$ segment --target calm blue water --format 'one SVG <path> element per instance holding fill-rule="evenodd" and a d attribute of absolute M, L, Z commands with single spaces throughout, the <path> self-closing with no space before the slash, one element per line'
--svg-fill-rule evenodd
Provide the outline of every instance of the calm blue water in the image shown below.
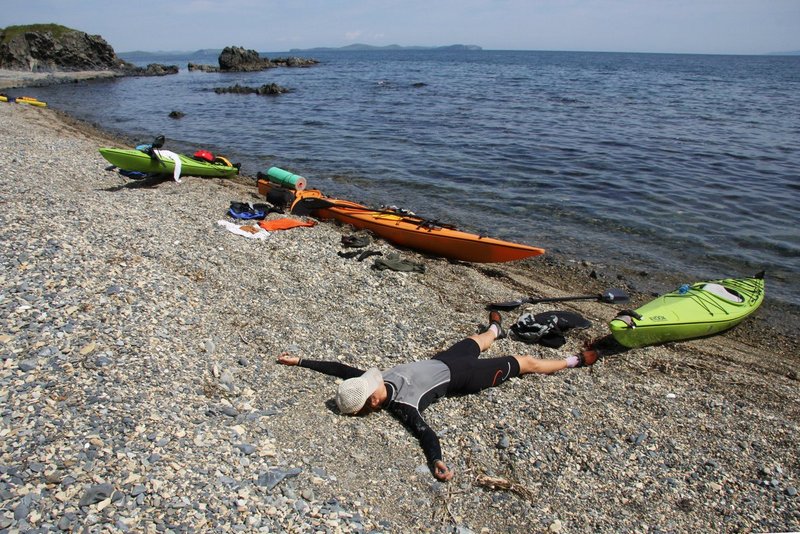
<path fill-rule="evenodd" d="M 29 92 L 74 115 L 146 141 L 163 132 L 171 149 L 207 148 L 242 162 L 245 175 L 276 165 L 306 176 L 312 188 L 372 205 L 393 204 L 485 234 L 541 246 L 573 257 L 611 266 L 622 265 L 647 272 L 683 272 L 689 279 L 746 275 L 768 270 L 768 296 L 793 305 L 800 304 L 800 57 L 674 55 L 503 51 L 342 51 L 307 54 L 322 61 L 317 67 L 234 74 L 188 73 L 185 58 L 167 57 L 146 60 L 180 65 L 179 75 L 160 78 L 134 78 L 36 89 Z M 256 86 L 272 82 L 296 91 L 275 97 L 214 94 L 213 88 L 237 84 Z M 167 117 L 172 109 L 187 113 L 178 122 Z M 216 55 L 189 61 L 216 64 Z"/>

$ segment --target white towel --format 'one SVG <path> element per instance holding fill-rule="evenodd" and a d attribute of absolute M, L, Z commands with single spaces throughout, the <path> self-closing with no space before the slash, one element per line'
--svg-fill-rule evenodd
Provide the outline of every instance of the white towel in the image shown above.
<path fill-rule="evenodd" d="M 180 183 L 181 165 L 181 161 L 179 155 L 171 151 L 154 149 L 154 154 L 160 158 L 167 158 L 171 159 L 174 163 L 174 168 L 173 177 L 176 183 Z"/>
<path fill-rule="evenodd" d="M 217 224 L 225 228 L 229 231 L 233 233 L 247 238 L 263 240 L 269 237 L 270 233 L 262 228 L 258 227 L 258 231 L 252 233 L 242 229 L 240 225 L 223 220 L 218 220 Z"/>

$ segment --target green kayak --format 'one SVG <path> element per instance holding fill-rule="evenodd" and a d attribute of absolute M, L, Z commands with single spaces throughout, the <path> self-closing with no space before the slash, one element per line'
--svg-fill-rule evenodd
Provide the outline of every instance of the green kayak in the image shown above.
<path fill-rule="evenodd" d="M 750 315 L 760 306 L 764 297 L 764 272 L 750 278 L 727 279 L 701 282 L 682 286 L 675 291 L 663 295 L 633 311 L 622 312 L 608 324 L 614 337 L 623 346 L 631 348 L 708 336 L 733 327 Z"/>
<path fill-rule="evenodd" d="M 155 158 L 140 150 L 132 149 L 100 148 L 99 152 L 107 161 L 121 169 L 156 174 L 174 174 L 175 162 L 169 152 L 159 150 L 155 150 Z M 229 177 L 238 174 L 239 170 L 238 166 L 231 165 L 223 158 L 216 158 L 220 160 L 212 163 L 195 159 L 189 156 L 178 154 L 174 156 L 179 158 L 181 165 L 180 176 Z"/>

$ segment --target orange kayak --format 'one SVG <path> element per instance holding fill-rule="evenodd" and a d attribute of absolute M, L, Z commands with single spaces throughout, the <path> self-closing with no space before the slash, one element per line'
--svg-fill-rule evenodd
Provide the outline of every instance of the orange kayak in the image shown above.
<path fill-rule="evenodd" d="M 546 251 L 541 248 L 500 240 L 460 231 L 448 225 L 427 220 L 412 214 L 400 211 L 384 209 L 378 210 L 367 207 L 354 202 L 326 197 L 318 190 L 311 189 L 294 192 L 295 198 L 291 211 L 301 208 L 322 219 L 333 219 L 360 229 L 366 229 L 396 245 L 455 260 L 482 263 L 507 262 L 541 255 Z M 269 186 L 259 181 L 259 191 L 265 194 Z"/>

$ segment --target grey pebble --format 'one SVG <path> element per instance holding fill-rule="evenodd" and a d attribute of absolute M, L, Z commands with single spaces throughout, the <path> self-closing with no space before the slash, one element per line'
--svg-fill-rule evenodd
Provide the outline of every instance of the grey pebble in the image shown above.
<path fill-rule="evenodd" d="M 261 474 L 258 478 L 256 483 L 260 486 L 264 486 L 269 490 L 271 490 L 286 478 L 296 477 L 298 475 L 302 472 L 302 468 L 282 469 L 276 468 Z"/>
<path fill-rule="evenodd" d="M 39 473 L 43 471 L 45 467 L 43 463 L 37 462 L 33 462 L 28 465 L 28 467 L 31 471 L 35 473 Z"/>
<path fill-rule="evenodd" d="M 114 295 L 122 292 L 123 290 L 122 286 L 116 285 L 110 285 L 106 290 L 106 295 Z"/>
<path fill-rule="evenodd" d="M 29 515 L 29 503 L 22 501 L 14 508 L 13 518 L 18 521 L 25 519 Z"/>
<path fill-rule="evenodd" d="M 79 502 L 79 506 L 85 506 L 94 504 L 110 497 L 114 490 L 113 484 L 108 483 L 93 485 L 88 488 Z"/>
<path fill-rule="evenodd" d="M 19 369 L 24 372 L 28 372 L 36 369 L 39 361 L 35 358 L 25 359 L 20 361 L 18 365 Z"/>
<path fill-rule="evenodd" d="M 787 495 L 791 497 L 795 497 L 798 493 L 798 489 L 793 486 L 788 486 L 785 491 Z"/>
<path fill-rule="evenodd" d="M 58 529 L 64 531 L 70 530 L 72 523 L 73 525 L 73 520 L 66 516 L 63 516 L 58 520 L 57 525 Z"/>
<path fill-rule="evenodd" d="M 241 443 L 234 446 L 246 455 L 250 455 L 254 454 L 257 450 L 255 446 L 245 443 Z"/>
<path fill-rule="evenodd" d="M 239 413 L 237 409 L 231 406 L 225 405 L 220 408 L 220 411 L 225 415 L 231 417 L 236 417 L 240 414 Z"/>

